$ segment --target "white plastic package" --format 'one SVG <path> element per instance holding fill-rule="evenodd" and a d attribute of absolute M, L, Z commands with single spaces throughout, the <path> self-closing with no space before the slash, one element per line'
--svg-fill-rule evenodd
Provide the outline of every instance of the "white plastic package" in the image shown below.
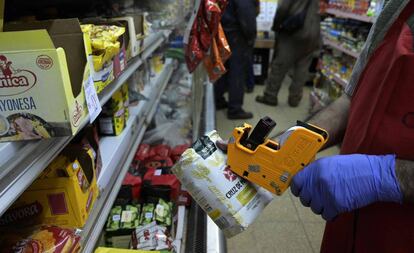
<path fill-rule="evenodd" d="M 218 226 L 228 238 L 238 234 L 245 230 L 257 217 L 263 210 L 273 197 L 271 193 L 259 187 L 254 185 L 235 174 L 226 166 L 227 155 L 217 148 L 215 142 L 221 138 L 215 130 L 202 137 L 190 148 L 185 151 L 180 160 L 172 169 L 183 185 L 189 192 L 193 198 Z"/>

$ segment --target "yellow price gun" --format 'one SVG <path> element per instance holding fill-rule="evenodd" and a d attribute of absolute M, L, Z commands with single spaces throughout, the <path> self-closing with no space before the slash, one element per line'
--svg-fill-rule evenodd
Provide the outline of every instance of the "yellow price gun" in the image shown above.
<path fill-rule="evenodd" d="M 267 117 L 261 119 L 251 133 L 252 126 L 246 123 L 242 126 L 234 129 L 233 136 L 230 140 L 228 146 L 228 165 L 232 171 L 245 179 L 262 187 L 277 195 L 281 195 L 289 186 L 291 180 L 294 175 L 315 159 L 316 154 L 328 140 L 328 133 L 324 130 L 315 126 L 302 122 L 298 121 L 296 126 L 287 131 L 281 137 L 279 143 L 268 139 L 268 136 L 276 124 L 271 118 Z"/>

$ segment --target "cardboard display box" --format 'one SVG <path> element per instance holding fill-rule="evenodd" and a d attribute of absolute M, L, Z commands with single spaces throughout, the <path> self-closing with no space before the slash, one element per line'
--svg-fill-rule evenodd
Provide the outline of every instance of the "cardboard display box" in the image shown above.
<path fill-rule="evenodd" d="M 142 24 L 142 16 L 138 15 L 134 17 L 131 16 L 114 18 L 110 19 L 112 21 L 122 22 L 127 29 L 126 38 L 126 45 L 127 43 L 126 52 L 126 57 L 127 61 L 136 56 L 139 54 L 141 45 L 139 44 L 137 39 L 137 35 L 141 35 L 143 31 Z"/>
<path fill-rule="evenodd" d="M 90 38 L 82 32 L 77 19 L 63 19 L 26 23 L 6 24 L 4 28 L 6 32 L 0 32 L 0 142 L 48 138 L 56 136 L 63 136 L 75 134 L 87 115 L 87 107 L 84 94 L 83 83 L 89 81 L 90 71 L 90 64 L 86 61 L 91 53 Z"/>
<path fill-rule="evenodd" d="M 104 65 L 104 67 L 100 70 L 96 72 L 93 68 L 92 74 L 97 92 L 99 93 L 111 82 L 121 74 L 124 69 L 126 69 L 127 65 L 126 52 L 126 48 L 128 44 L 127 40 L 128 36 L 126 31 L 123 35 L 118 38 L 118 40 L 120 43 L 120 51 L 111 61 Z M 107 25 L 114 25 L 120 27 L 125 27 L 125 25 L 120 22 L 116 21 L 112 21 L 107 19 L 97 18 L 82 19 L 82 24 Z"/>
<path fill-rule="evenodd" d="M 46 224 L 69 227 L 82 228 L 86 222 L 90 212 L 98 195 L 98 190 L 94 165 L 93 156 L 84 149 L 74 148 L 68 148 L 49 166 L 19 198 L 9 210 L 0 218 L 0 226 L 30 226 L 40 224 Z"/>

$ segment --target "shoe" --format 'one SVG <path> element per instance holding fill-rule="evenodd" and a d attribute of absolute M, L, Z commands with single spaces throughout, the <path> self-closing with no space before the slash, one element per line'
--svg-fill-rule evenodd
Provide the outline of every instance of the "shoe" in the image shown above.
<path fill-rule="evenodd" d="M 220 110 L 227 109 L 228 107 L 228 102 L 224 100 L 222 101 L 217 101 L 215 102 L 216 108 L 216 110 Z"/>
<path fill-rule="evenodd" d="M 298 105 L 299 105 L 302 98 L 302 96 L 289 96 L 288 101 L 289 106 L 292 107 L 298 107 Z"/>
<path fill-rule="evenodd" d="M 257 102 L 271 106 L 277 106 L 278 104 L 278 100 L 277 98 L 273 98 L 266 95 L 262 95 L 264 96 L 257 96 L 256 99 Z"/>
<path fill-rule="evenodd" d="M 239 110 L 241 111 L 233 112 L 228 112 L 227 117 L 232 120 L 239 119 L 249 119 L 253 118 L 253 114 L 251 112 L 247 112 L 242 109 Z"/>
<path fill-rule="evenodd" d="M 254 92 L 254 87 L 249 87 L 247 88 L 246 89 L 246 93 L 249 93 L 250 94 Z"/>

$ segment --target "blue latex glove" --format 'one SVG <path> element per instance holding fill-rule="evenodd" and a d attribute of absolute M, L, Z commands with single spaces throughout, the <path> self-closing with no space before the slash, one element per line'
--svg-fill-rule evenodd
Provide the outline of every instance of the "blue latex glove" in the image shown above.
<path fill-rule="evenodd" d="M 300 198 L 303 205 L 310 207 L 314 213 L 319 214 L 326 220 L 331 220 L 341 213 L 348 212 L 368 205 L 377 201 L 402 203 L 403 196 L 396 178 L 395 169 L 395 155 L 389 155 L 383 156 L 363 155 L 356 154 L 354 155 L 341 155 L 324 158 L 316 161 L 312 163 L 301 171 L 292 179 L 291 190 L 294 195 Z"/>

